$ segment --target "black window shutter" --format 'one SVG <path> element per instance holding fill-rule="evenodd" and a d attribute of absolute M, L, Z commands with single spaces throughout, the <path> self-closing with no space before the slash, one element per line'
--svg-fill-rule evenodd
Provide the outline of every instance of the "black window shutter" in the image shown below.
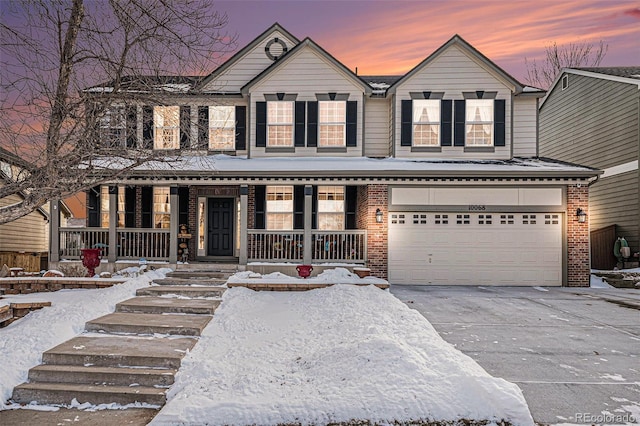
<path fill-rule="evenodd" d="M 266 220 L 266 186 L 262 185 L 256 185 L 254 193 L 255 193 L 255 198 L 254 202 L 255 210 L 255 218 L 254 223 L 255 229 L 265 229 Z"/>
<path fill-rule="evenodd" d="M 357 198 L 357 186 L 345 186 L 345 229 L 356 229 L 356 220 Z"/>
<path fill-rule="evenodd" d="M 494 101 L 494 146 L 498 146 L 502 147 L 506 145 L 505 130 L 505 125 L 506 111 L 505 113 L 506 104 L 505 100 L 498 99 Z"/>
<path fill-rule="evenodd" d="M 191 109 L 188 105 L 186 106 L 180 106 L 180 149 L 186 149 L 190 148 L 191 130 Z"/>
<path fill-rule="evenodd" d="M 307 104 L 307 147 L 317 147 L 318 131 L 318 101 L 308 101 Z"/>
<path fill-rule="evenodd" d="M 92 102 L 88 102 L 84 105 L 86 105 L 86 117 L 85 117 L 87 129 L 87 134 L 90 141 L 97 146 L 97 145 L 101 145 L 105 142 L 101 140 L 100 125 L 100 118 L 98 114 L 98 107 L 97 103 Z"/>
<path fill-rule="evenodd" d="M 454 146 L 465 146 L 465 136 L 466 132 L 465 125 L 466 105 L 465 100 L 454 100 Z"/>
<path fill-rule="evenodd" d="M 100 227 L 100 207 L 98 195 L 100 194 L 100 186 L 95 187 L 91 188 L 87 191 L 87 209 L 88 227 Z"/>
<path fill-rule="evenodd" d="M 153 198 L 153 188 L 149 186 L 145 186 L 141 188 L 141 220 L 142 228 L 152 228 L 152 220 Z"/>
<path fill-rule="evenodd" d="M 305 118 L 306 108 L 306 103 L 303 101 L 295 101 L 295 116 L 294 123 L 295 121 L 294 132 L 294 141 L 295 147 L 305 147 L 305 128 L 306 122 Z"/>
<path fill-rule="evenodd" d="M 235 109 L 236 122 L 235 131 L 236 132 L 235 147 L 236 150 L 246 150 L 246 106 L 236 106 Z"/>
<path fill-rule="evenodd" d="M 315 184 L 312 188 L 313 188 L 312 203 L 312 229 L 317 229 L 317 225 L 318 219 L 317 221 L 318 203 L 318 188 Z"/>
<path fill-rule="evenodd" d="M 401 100 L 401 146 L 412 146 L 412 132 L 413 124 L 412 120 L 413 112 L 412 100 Z"/>
<path fill-rule="evenodd" d="M 346 110 L 346 147 L 353 147 L 357 146 L 357 101 L 347 101 Z"/>
<path fill-rule="evenodd" d="M 126 144 L 127 148 L 137 148 L 137 130 L 138 126 L 137 117 L 137 106 L 127 106 L 126 111 Z"/>
<path fill-rule="evenodd" d="M 209 106 L 198 106 L 198 145 L 200 149 L 207 149 L 209 144 Z"/>
<path fill-rule="evenodd" d="M 154 137 L 153 108 L 153 107 L 149 106 L 143 106 L 143 149 L 153 149 L 154 143 L 153 141 Z"/>
<path fill-rule="evenodd" d="M 189 223 L 189 205 L 188 207 L 189 199 L 189 187 L 178 187 L 179 220 L 179 224 L 183 224 L 188 225 Z M 194 232 L 192 229 L 189 231 Z"/>
<path fill-rule="evenodd" d="M 125 189 L 125 222 L 124 224 L 125 228 L 135 228 L 136 188 L 128 185 Z"/>
<path fill-rule="evenodd" d="M 293 229 L 304 229 L 304 198 L 305 200 L 304 191 L 304 185 L 295 185 L 294 188 L 293 198 L 294 210 L 294 220 Z"/>
<path fill-rule="evenodd" d="M 441 146 L 452 146 L 452 100 L 441 100 Z"/>
<path fill-rule="evenodd" d="M 256 147 L 266 147 L 267 131 L 267 102 L 256 102 Z"/>

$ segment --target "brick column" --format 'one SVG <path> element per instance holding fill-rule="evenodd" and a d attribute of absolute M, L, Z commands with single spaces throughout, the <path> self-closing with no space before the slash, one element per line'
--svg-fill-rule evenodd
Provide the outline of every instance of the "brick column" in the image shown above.
<path fill-rule="evenodd" d="M 589 222 L 587 216 L 587 222 L 583 223 L 579 223 L 576 215 L 576 211 L 579 207 L 589 214 L 588 192 L 589 188 L 587 184 L 581 185 L 568 185 L 567 190 L 567 248 L 568 252 L 567 271 L 567 286 L 572 287 L 588 287 L 590 284 L 590 257 L 589 234 Z"/>
<path fill-rule="evenodd" d="M 366 215 L 368 235 L 367 238 L 367 246 L 368 266 L 371 270 L 372 275 L 385 279 L 387 278 L 388 270 L 388 186 L 379 184 L 370 184 L 365 191 L 359 192 L 359 195 L 366 195 L 366 200 L 358 201 L 363 203 L 363 207 L 366 206 Z M 376 212 L 378 208 L 383 214 L 383 223 L 376 223 Z"/>

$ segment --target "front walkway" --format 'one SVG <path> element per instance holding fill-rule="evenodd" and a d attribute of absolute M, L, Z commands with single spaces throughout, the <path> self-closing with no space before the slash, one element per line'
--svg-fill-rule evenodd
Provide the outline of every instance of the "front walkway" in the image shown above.
<path fill-rule="evenodd" d="M 596 289 L 546 288 L 406 286 L 391 285 L 392 293 L 427 318 L 444 339 L 475 360 L 493 376 L 500 377 L 518 385 L 522 390 L 535 422 L 542 423 L 627 423 L 640 420 L 640 291 L 623 289 Z M 609 412 L 620 417 L 599 417 Z"/>

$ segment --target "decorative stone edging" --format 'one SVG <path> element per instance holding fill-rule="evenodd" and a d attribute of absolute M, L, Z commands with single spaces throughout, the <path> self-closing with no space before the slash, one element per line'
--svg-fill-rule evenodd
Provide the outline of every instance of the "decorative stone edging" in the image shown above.
<path fill-rule="evenodd" d="M 93 289 L 110 287 L 116 284 L 120 284 L 126 280 L 122 279 L 76 278 L 53 278 L 14 277 L 10 278 L 4 278 L 0 279 L 0 294 L 5 294 L 10 295 L 54 291 L 65 289 Z"/>

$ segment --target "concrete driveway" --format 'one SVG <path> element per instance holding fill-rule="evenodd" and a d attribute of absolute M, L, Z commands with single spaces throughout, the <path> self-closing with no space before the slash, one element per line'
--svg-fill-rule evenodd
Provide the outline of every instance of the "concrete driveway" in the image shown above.
<path fill-rule="evenodd" d="M 478 287 L 405 286 L 392 284 L 390 292 L 427 318 L 444 339 L 475 360 L 491 374 L 517 384 L 522 389 L 535 422 L 548 424 L 568 422 L 575 423 L 640 423 L 640 291 L 631 289 Z"/>

